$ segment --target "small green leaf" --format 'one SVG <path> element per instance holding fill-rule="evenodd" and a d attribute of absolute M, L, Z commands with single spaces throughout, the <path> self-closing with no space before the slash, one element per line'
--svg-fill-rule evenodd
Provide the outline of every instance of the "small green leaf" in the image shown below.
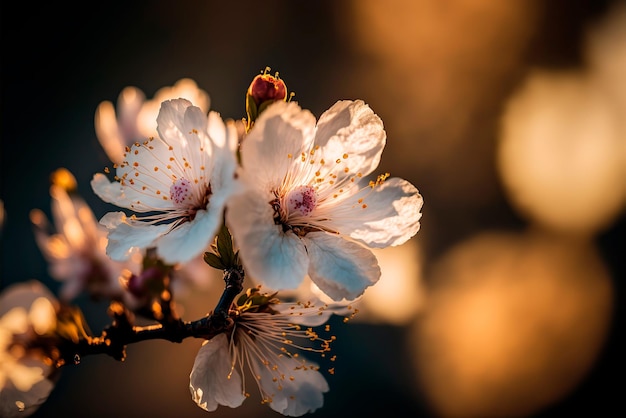
<path fill-rule="evenodd" d="M 217 249 L 219 254 L 222 259 L 223 263 L 228 267 L 233 267 L 235 259 L 232 240 L 230 233 L 228 229 L 225 224 L 222 224 L 217 237 Z"/>
<path fill-rule="evenodd" d="M 204 255 L 204 261 L 210 266 L 220 270 L 224 270 L 228 267 L 223 263 L 222 258 L 215 254 L 210 252 L 205 252 Z"/>

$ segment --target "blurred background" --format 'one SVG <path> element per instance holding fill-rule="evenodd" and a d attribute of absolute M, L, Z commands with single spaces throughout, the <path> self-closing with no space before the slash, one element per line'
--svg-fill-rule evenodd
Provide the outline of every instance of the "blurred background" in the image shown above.
<path fill-rule="evenodd" d="M 407 245 L 377 252 L 384 273 L 380 283 L 360 301 L 360 314 L 351 322 L 334 321 L 336 363 L 324 407 L 310 416 L 495 417 L 619 416 L 625 413 L 623 379 L 624 287 L 626 268 L 626 2 L 603 0 L 514 0 L 503 2 L 482 0 L 201 1 L 95 2 L 86 11 L 57 4 L 2 3 L 0 196 L 2 211 L 0 288 L 29 279 L 42 280 L 53 292 L 59 290 L 32 235 L 29 212 L 36 207 L 50 215 L 49 175 L 61 166 L 75 174 L 80 192 L 98 218 L 111 209 L 90 190 L 91 175 L 112 164 L 95 136 L 94 115 L 100 101 L 116 102 L 124 86 L 136 86 L 150 98 L 161 88 L 188 77 L 210 95 L 211 107 L 227 119 L 245 117 L 245 92 L 252 78 L 267 66 L 279 72 L 300 105 L 318 116 L 339 99 L 364 99 L 384 121 L 388 140 L 378 171 L 409 179 L 424 196 L 422 229 Z M 186 340 L 182 344 L 154 341 L 131 345 L 125 363 L 103 356 L 86 357 L 78 366 L 66 366 L 50 398 L 33 416 L 96 417 L 207 417 L 193 402 L 188 391 L 189 375 L 200 341 Z M 210 288 L 180 295 L 185 319 L 196 319 L 213 307 Z M 253 398 L 237 409 L 219 408 L 212 417 L 280 416 Z M 95 334 L 109 322 L 105 305 L 76 298 Z"/>

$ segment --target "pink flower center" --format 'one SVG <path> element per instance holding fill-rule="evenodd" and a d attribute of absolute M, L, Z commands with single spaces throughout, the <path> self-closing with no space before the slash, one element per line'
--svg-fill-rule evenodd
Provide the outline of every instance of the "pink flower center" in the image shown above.
<path fill-rule="evenodd" d="M 170 197 L 173 202 L 178 206 L 187 206 L 191 204 L 192 190 L 190 181 L 184 178 L 180 178 L 173 183 L 170 188 Z"/>
<path fill-rule="evenodd" d="M 291 214 L 299 214 L 303 216 L 309 215 L 315 208 L 317 204 L 317 194 L 314 188 L 305 184 L 304 186 L 300 186 L 290 191 L 286 196 L 286 200 L 288 211 Z"/>

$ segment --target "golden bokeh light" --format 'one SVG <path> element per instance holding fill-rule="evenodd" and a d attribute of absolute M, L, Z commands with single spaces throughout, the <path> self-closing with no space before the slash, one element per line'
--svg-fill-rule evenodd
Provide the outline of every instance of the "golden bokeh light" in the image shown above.
<path fill-rule="evenodd" d="M 51 175 L 51 182 L 53 186 L 59 187 L 68 192 L 75 191 L 77 187 L 77 182 L 73 174 L 67 169 L 62 167 L 54 171 Z"/>
<path fill-rule="evenodd" d="M 589 235 L 593 235 L 609 226 L 626 205 L 626 131 L 620 121 L 621 116 L 611 99 L 583 72 L 551 72 L 538 70 L 530 74 L 526 82 L 511 99 L 503 115 L 502 129 L 497 156 L 499 172 L 511 204 L 527 219 L 557 230 Z"/>
<path fill-rule="evenodd" d="M 409 324 L 423 307 L 425 298 L 422 277 L 422 266 L 423 260 L 421 252 L 416 240 L 412 239 L 399 246 L 373 250 L 378 260 L 381 271 L 381 277 L 375 285 L 367 289 L 363 296 L 353 304 L 359 310 L 359 314 L 354 317 L 355 322 L 361 321 L 376 324 L 388 324 L 400 326 Z"/>
<path fill-rule="evenodd" d="M 590 369 L 605 341 L 612 312 L 613 286 L 606 268 L 593 246 L 586 241 L 550 235 L 536 231 L 521 234 L 507 233 L 483 233 L 453 247 L 437 263 L 430 278 L 432 285 L 424 313 L 414 325 L 411 345 L 414 356 L 415 371 L 420 387 L 437 415 L 445 417 L 509 416 L 527 416 L 560 399 L 575 387 Z"/>

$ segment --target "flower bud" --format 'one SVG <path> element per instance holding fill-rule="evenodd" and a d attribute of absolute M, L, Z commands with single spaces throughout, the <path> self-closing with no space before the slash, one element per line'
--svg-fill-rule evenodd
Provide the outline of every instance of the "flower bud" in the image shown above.
<path fill-rule="evenodd" d="M 287 87 L 283 80 L 278 77 L 278 71 L 274 76 L 267 72 L 271 69 L 267 66 L 262 73 L 254 77 L 248 89 L 246 96 L 246 111 L 248 116 L 247 127 L 248 131 L 254 122 L 265 108 L 275 101 L 283 101 L 287 100 Z"/>

